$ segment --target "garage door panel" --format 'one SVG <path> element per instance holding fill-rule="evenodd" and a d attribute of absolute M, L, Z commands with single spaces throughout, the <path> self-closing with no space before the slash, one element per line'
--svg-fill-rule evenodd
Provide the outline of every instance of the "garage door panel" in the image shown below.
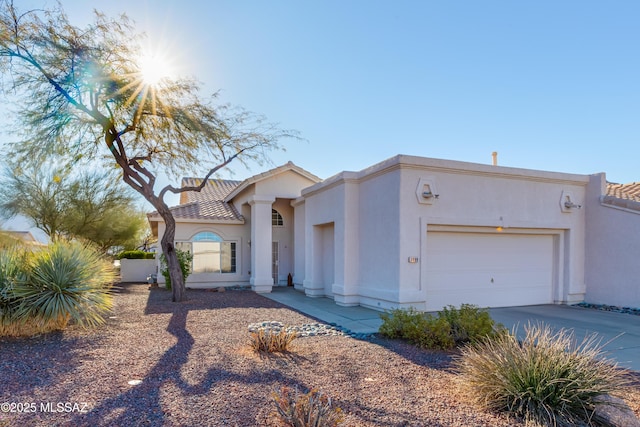
<path fill-rule="evenodd" d="M 443 306 L 467 303 L 488 307 L 552 303 L 553 262 L 553 235 L 548 235 L 429 232 L 427 236 L 427 305 L 430 310 L 438 310 Z"/>

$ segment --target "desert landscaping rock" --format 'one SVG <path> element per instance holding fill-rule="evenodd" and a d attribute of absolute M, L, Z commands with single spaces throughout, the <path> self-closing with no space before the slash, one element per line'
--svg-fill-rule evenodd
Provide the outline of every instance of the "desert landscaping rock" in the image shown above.
<path fill-rule="evenodd" d="M 247 290 L 221 292 L 187 291 L 188 302 L 171 303 L 171 292 L 161 287 L 147 290 L 147 284 L 126 284 L 116 294 L 114 311 L 104 326 L 93 332 L 74 327 L 63 332 L 27 339 L 0 339 L 0 403 L 35 403 L 37 411 L 0 413 L 0 426 L 67 426 L 71 427 L 116 426 L 273 426 L 271 392 L 281 386 L 296 387 L 302 390 L 316 388 L 327 394 L 345 414 L 344 426 L 448 426 L 504 427 L 525 425 L 503 415 L 484 413 L 473 407 L 457 388 L 457 377 L 450 366 L 453 353 L 422 350 L 399 341 L 383 339 L 375 335 L 356 340 L 335 325 L 327 325 Z M 248 324 L 269 327 L 295 327 L 308 335 L 293 341 L 291 353 L 282 355 L 266 355 L 250 350 Z M 640 413 L 640 394 L 637 390 L 625 396 L 625 402 L 636 416 Z M 46 402 L 78 404 L 69 411 L 53 412 Z M 128 385 L 130 380 L 140 380 L 139 385 Z"/>

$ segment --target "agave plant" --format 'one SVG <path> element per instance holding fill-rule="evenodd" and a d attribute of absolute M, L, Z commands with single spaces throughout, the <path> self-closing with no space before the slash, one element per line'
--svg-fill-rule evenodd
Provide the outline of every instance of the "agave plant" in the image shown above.
<path fill-rule="evenodd" d="M 110 286 L 115 281 L 115 274 L 111 266 L 93 248 L 72 243 L 59 242 L 50 245 L 48 249 L 34 253 L 30 261 L 27 275 L 14 284 L 11 294 L 21 301 L 15 313 L 21 319 L 34 319 L 42 326 L 48 325 L 48 330 L 64 328 L 70 319 L 83 326 L 95 326 L 104 322 L 104 315 L 112 308 L 112 297 Z"/>

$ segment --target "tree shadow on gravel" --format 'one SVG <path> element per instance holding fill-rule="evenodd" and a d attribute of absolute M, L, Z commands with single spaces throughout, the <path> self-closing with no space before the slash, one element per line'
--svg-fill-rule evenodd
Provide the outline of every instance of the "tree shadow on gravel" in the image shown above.
<path fill-rule="evenodd" d="M 17 397 L 28 399 L 35 394 L 36 389 L 44 389 L 59 382 L 62 377 L 76 370 L 81 363 L 81 358 L 77 356 L 84 348 L 90 348 L 100 345 L 101 337 L 97 336 L 70 336 L 60 331 L 34 337 L 4 338 L 0 339 L 0 396 L 4 399 L 1 401 L 15 402 Z"/>
<path fill-rule="evenodd" d="M 369 339 L 368 342 L 377 345 L 397 354 L 398 355 L 415 364 L 420 366 L 443 371 L 453 373 L 453 361 L 458 352 L 454 351 L 434 350 L 423 349 L 404 341 L 397 339 L 389 339 L 376 335 L 375 338 Z"/>
<path fill-rule="evenodd" d="M 246 290 L 231 290 L 223 292 L 213 292 L 209 290 L 193 289 L 187 290 L 186 295 L 186 300 L 179 303 L 172 302 L 171 291 L 163 288 L 151 288 L 144 314 L 169 314 L 174 313 L 176 306 L 188 306 L 190 310 L 208 310 L 218 308 L 289 308 L 279 303 L 263 297 L 252 291 Z"/>
<path fill-rule="evenodd" d="M 171 385 L 182 393 L 179 398 L 206 394 L 219 383 L 265 384 L 263 385 L 287 384 L 304 388 L 304 385 L 293 378 L 287 377 L 275 368 L 268 371 L 252 372 L 241 374 L 213 366 L 207 372 L 204 378 L 196 384 L 190 383 L 183 378 L 181 369 L 189 361 L 189 354 L 196 342 L 186 328 L 188 313 L 193 310 L 213 309 L 211 299 L 198 299 L 190 292 L 190 298 L 186 302 L 178 303 L 171 302 L 171 293 L 154 290 L 150 294 L 144 314 L 173 313 L 166 330 L 177 338 L 177 343 L 167 350 L 149 371 L 140 385 L 134 386 L 116 396 L 103 400 L 87 414 L 77 415 L 70 424 L 74 426 L 103 426 L 162 425 L 165 421 L 165 409 L 162 404 L 161 390 Z M 222 361 L 219 366 L 231 365 Z M 247 307 L 254 307 L 251 303 Z"/>

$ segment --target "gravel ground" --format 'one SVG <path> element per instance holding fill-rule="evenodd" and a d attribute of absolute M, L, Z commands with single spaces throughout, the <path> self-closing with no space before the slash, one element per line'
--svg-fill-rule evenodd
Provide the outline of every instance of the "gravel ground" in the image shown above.
<path fill-rule="evenodd" d="M 269 416 L 273 409 L 270 394 L 274 388 L 286 385 L 304 389 L 317 388 L 329 395 L 345 413 L 345 426 L 517 426 L 524 425 L 500 415 L 483 413 L 469 405 L 456 389 L 456 377 L 451 370 L 451 353 L 420 350 L 400 342 L 373 337 L 364 341 L 341 335 L 319 335 L 295 339 L 292 353 L 280 356 L 255 354 L 248 346 L 248 324 L 273 320 L 288 325 L 314 324 L 316 320 L 249 291 L 208 292 L 188 290 L 188 301 L 177 304 L 171 302 L 170 292 L 160 289 L 148 290 L 146 285 L 124 285 L 117 295 L 113 316 L 106 325 L 93 332 L 72 328 L 64 332 L 34 338 L 0 340 L 0 409 L 5 410 L 8 402 L 13 412 L 0 412 L 0 426 L 276 426 Z M 640 416 L 640 393 L 629 393 L 627 404 Z M 130 380 L 142 380 L 140 385 L 129 385 Z"/>

